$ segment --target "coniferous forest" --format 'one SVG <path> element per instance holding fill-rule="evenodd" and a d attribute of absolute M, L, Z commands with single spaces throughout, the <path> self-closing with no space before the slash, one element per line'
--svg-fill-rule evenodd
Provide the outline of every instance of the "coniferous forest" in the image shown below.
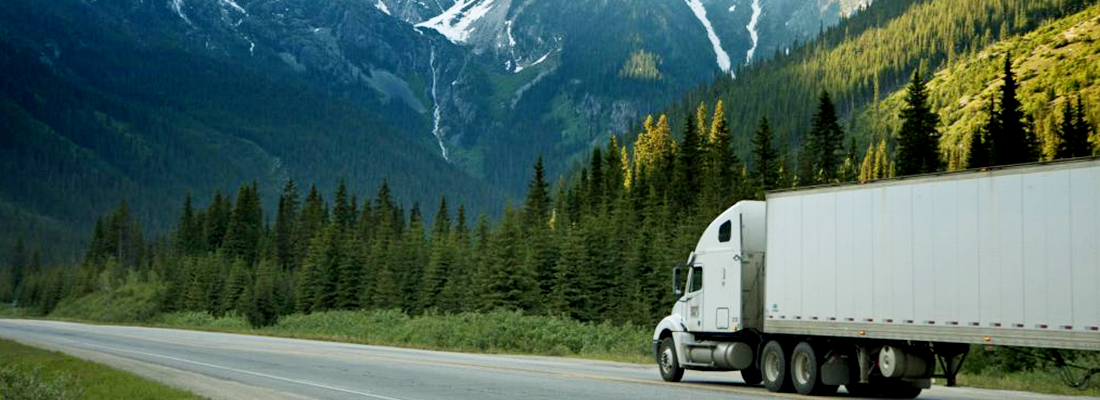
<path fill-rule="evenodd" d="M 587 162 L 572 175 L 554 180 L 546 176 L 542 159 L 533 160 L 527 195 L 521 204 L 507 205 L 498 221 L 468 213 L 462 204 L 449 203 L 445 195 L 427 211 L 420 204 L 398 205 L 385 182 L 371 194 L 354 193 L 343 183 L 331 194 L 292 180 L 285 182 L 275 210 L 264 210 L 256 182 L 240 187 L 236 194 L 214 193 L 179 199 L 182 206 L 175 229 L 167 234 L 145 236 L 124 201 L 114 212 L 99 218 L 82 263 L 77 267 L 41 265 L 40 250 L 31 251 L 21 242 L 12 250 L 7 269 L 0 270 L 0 300 L 46 315 L 60 304 L 103 292 L 146 299 L 140 316 L 177 311 L 244 315 L 253 326 L 267 326 L 287 314 L 360 309 L 396 309 L 411 315 L 506 310 L 592 321 L 650 326 L 664 316 L 673 301 L 671 267 L 683 261 L 712 217 L 742 199 L 763 199 L 766 191 L 804 186 L 852 182 L 944 171 L 946 155 L 940 152 L 939 116 L 930 108 L 925 78 L 918 70 L 908 83 L 895 152 L 872 143 L 861 156 L 851 144 L 829 92 L 819 94 L 803 151 L 798 156 L 779 148 L 769 119 L 760 118 L 748 149 L 752 164 L 736 157 L 724 102 L 700 103 L 690 117 L 674 122 L 665 115 L 647 118 L 633 143 L 621 143 L 615 138 L 592 149 Z M 997 103 L 971 145 L 968 165 L 982 167 L 1038 161 L 1042 154 L 1017 97 L 1014 72 L 1006 61 Z M 1058 131 L 1058 158 L 1093 156 L 1095 127 L 1083 117 L 1081 103 L 1066 105 Z"/>

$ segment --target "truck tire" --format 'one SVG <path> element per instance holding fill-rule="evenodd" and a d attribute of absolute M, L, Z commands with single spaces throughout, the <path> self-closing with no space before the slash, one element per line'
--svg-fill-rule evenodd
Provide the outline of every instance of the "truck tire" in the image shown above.
<path fill-rule="evenodd" d="M 743 380 L 745 384 L 754 386 L 759 385 L 762 381 L 762 376 L 760 370 L 754 366 L 747 369 L 741 370 L 739 371 Z"/>
<path fill-rule="evenodd" d="M 764 384 L 767 389 L 772 392 L 793 392 L 793 386 L 790 378 L 789 365 L 789 358 L 786 349 L 778 342 L 773 340 L 766 344 L 761 354 L 761 363 L 760 367 Z"/>
<path fill-rule="evenodd" d="M 838 385 L 825 385 L 821 379 L 820 369 L 823 358 L 818 350 L 812 344 L 805 342 L 801 342 L 796 346 L 791 355 L 790 372 L 791 380 L 795 389 L 799 394 L 808 395 L 825 395 L 837 393 Z"/>
<path fill-rule="evenodd" d="M 661 340 L 657 357 L 658 366 L 663 379 L 668 382 L 679 382 L 683 376 L 684 368 L 679 364 L 675 348 L 673 337 L 666 337 Z"/>

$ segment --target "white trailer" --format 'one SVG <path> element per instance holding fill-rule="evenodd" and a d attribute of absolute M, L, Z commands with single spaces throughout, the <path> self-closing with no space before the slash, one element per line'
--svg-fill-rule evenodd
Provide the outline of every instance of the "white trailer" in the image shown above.
<path fill-rule="evenodd" d="M 878 181 L 870 184 L 834 186 L 769 193 L 766 202 L 746 201 L 734 205 L 710 224 L 687 261 L 687 287 L 681 294 L 679 266 L 674 271 L 678 303 L 654 331 L 654 354 L 665 380 L 679 381 L 684 369 L 740 371 L 747 384 L 762 382 L 772 391 L 796 391 L 803 394 L 828 394 L 844 384 L 850 393 L 913 398 L 930 385 L 937 359 L 950 385 L 972 344 L 1100 351 L 1100 158 Z"/>

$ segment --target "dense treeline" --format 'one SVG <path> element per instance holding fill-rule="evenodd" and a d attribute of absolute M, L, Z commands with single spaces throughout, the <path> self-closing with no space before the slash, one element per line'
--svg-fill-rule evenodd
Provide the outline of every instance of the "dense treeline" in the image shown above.
<path fill-rule="evenodd" d="M 946 168 L 939 150 L 938 116 L 930 109 L 925 78 L 914 72 L 908 88 L 897 149 L 893 153 L 871 145 L 861 160 L 840 123 L 829 92 L 822 92 L 808 130 L 806 150 L 797 156 L 776 146 L 769 120 L 761 118 L 750 147 L 753 163 L 743 163 L 735 154 L 724 102 L 716 101 L 712 112 L 704 102 L 674 130 L 668 116 L 648 117 L 632 145 L 620 145 L 615 138 L 596 148 L 574 178 L 548 182 L 541 157 L 535 162 L 524 204 L 507 207 L 495 225 L 484 214 L 475 219 L 441 197 L 430 227 L 418 203 L 406 211 L 394 198 L 386 181 L 371 198 L 356 196 L 342 182 L 328 201 L 314 185 L 304 195 L 294 180 L 288 180 L 279 197 L 273 223 L 265 220 L 258 183 L 242 186 L 234 198 L 217 192 L 204 208 L 187 195 L 174 231 L 168 237 L 145 239 L 126 203 L 97 222 L 82 265 L 74 269 L 46 268 L 20 244 L 0 278 L 0 302 L 14 299 L 45 314 L 64 300 L 112 290 L 134 282 L 152 285 L 157 312 L 198 311 L 216 315 L 243 313 L 255 326 L 269 325 L 285 314 L 354 309 L 399 309 L 415 316 L 428 311 L 450 313 L 503 309 L 647 326 L 663 316 L 672 302 L 670 268 L 692 250 L 700 232 L 714 215 L 742 199 L 761 199 L 765 190 L 935 172 Z M 969 162 L 974 166 L 1009 164 L 1039 160 L 1036 142 L 1018 105 L 1014 74 L 1007 62 L 997 110 L 992 111 L 976 145 L 986 149 Z M 1067 107 L 1060 156 L 1071 157 L 1093 154 L 1089 139 L 1094 128 L 1076 112 Z"/>

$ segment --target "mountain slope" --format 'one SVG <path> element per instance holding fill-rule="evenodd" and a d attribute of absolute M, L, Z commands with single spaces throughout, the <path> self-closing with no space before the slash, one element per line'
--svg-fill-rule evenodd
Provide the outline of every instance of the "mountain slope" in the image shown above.
<path fill-rule="evenodd" d="M 136 4 L 126 14 L 69 1 L 45 3 L 14 1 L 0 9 L 0 19 L 14 23 L 4 24 L 0 42 L 0 105 L 4 118 L 0 149 L 4 179 L 0 200 L 22 220 L 33 219 L 27 240 L 39 244 L 56 234 L 32 227 L 56 221 L 70 224 L 66 242 L 80 241 L 96 217 L 127 198 L 137 218 L 156 231 L 169 225 L 181 204 L 175 204 L 185 192 L 208 193 L 216 187 L 231 195 L 239 184 L 258 180 L 269 209 L 286 179 L 320 183 L 322 192 L 331 193 L 340 179 L 346 178 L 354 191 L 372 193 L 383 179 L 390 179 L 395 195 L 404 202 L 434 203 L 442 193 L 480 210 L 502 202 L 499 193 L 432 154 L 430 138 L 401 135 L 351 96 L 341 97 L 291 72 L 264 69 L 239 61 L 248 57 L 248 48 L 235 49 L 197 37 L 185 42 L 145 25 L 120 21 L 119 15 L 151 19 L 149 25 L 196 24 L 201 20 L 194 11 L 185 19 Z M 16 232 L 3 235 L 3 242 L 15 242 Z"/>
<path fill-rule="evenodd" d="M 858 148 L 863 148 L 871 136 L 887 134 L 886 127 L 851 118 L 907 83 L 914 70 L 933 71 L 954 60 L 975 54 L 998 40 L 1033 30 L 1045 22 L 1073 14 L 1096 1 L 1090 0 L 971 0 L 949 1 L 927 0 L 910 2 L 896 1 L 879 1 L 827 31 L 821 38 L 792 49 L 790 54 L 755 64 L 741 73 L 737 79 L 721 79 L 709 90 L 723 98 L 730 116 L 734 142 L 744 157 L 748 157 L 748 142 L 761 117 L 770 117 L 781 148 L 796 150 L 800 148 L 821 90 L 828 90 L 847 123 L 850 135 L 856 139 Z M 694 93 L 691 98 L 708 98 L 707 92 Z"/>
<path fill-rule="evenodd" d="M 1058 144 L 1055 133 L 1061 117 L 1061 112 L 1067 100 L 1074 101 L 1080 95 L 1086 107 L 1086 117 L 1095 124 L 1100 120 L 1100 56 L 1100 4 L 1068 17 L 1053 21 L 1028 34 L 996 43 L 972 57 L 957 60 L 938 71 L 928 84 L 930 97 L 941 118 L 941 151 L 947 155 L 950 169 L 964 168 L 970 137 L 986 119 L 989 102 L 1002 85 L 1004 56 L 1010 55 L 1019 86 L 1018 92 L 1024 111 L 1034 118 L 1036 136 L 1041 140 L 1045 158 L 1051 159 Z M 884 100 L 877 114 L 872 108 L 861 116 L 869 121 L 875 121 L 893 131 L 900 125 L 897 116 L 903 102 L 904 92 L 900 90 Z"/>

